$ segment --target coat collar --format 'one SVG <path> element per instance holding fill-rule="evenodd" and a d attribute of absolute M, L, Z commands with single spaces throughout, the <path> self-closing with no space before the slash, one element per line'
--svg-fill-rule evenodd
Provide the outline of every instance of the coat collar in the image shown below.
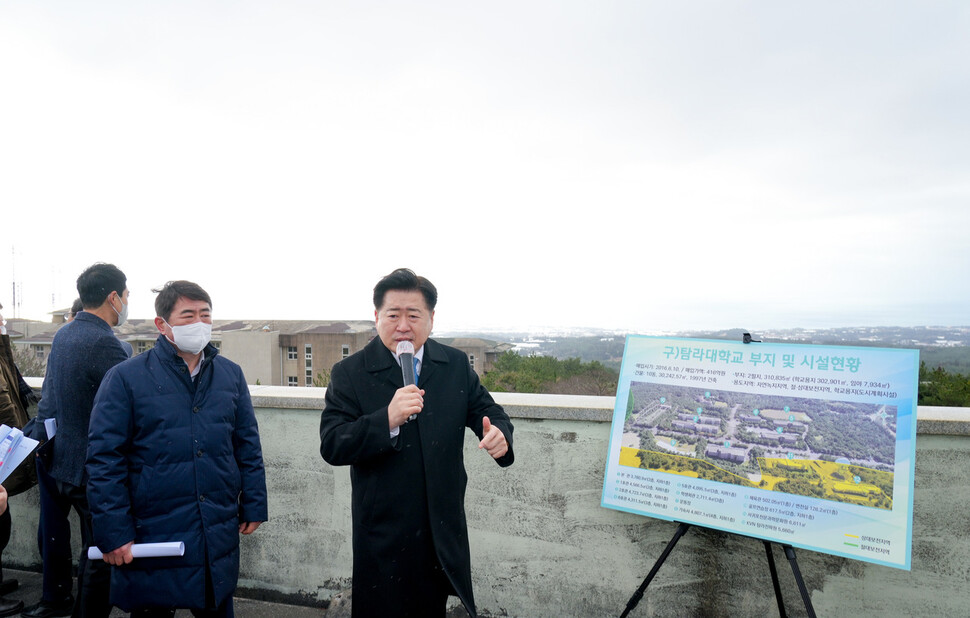
<path fill-rule="evenodd" d="M 75 316 L 74 320 L 84 323 L 88 323 L 99 328 L 106 330 L 113 333 L 113 327 L 100 317 L 92 313 L 85 311 L 81 311 Z"/>
<path fill-rule="evenodd" d="M 363 350 L 364 358 L 364 367 L 368 372 L 376 374 L 383 374 L 399 388 L 403 386 L 403 379 L 399 365 L 393 354 L 385 347 L 379 336 L 373 338 Z M 420 375 L 418 380 L 419 386 L 431 379 L 436 370 L 436 365 L 447 363 L 448 358 L 442 345 L 430 338 L 424 344 L 424 352 Z"/>

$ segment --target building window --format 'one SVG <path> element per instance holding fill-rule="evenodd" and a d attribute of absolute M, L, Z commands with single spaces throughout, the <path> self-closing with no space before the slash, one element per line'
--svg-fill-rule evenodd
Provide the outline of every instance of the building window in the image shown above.
<path fill-rule="evenodd" d="M 38 345 L 31 345 L 31 347 L 34 351 L 36 359 L 44 359 L 44 346 Z"/>
<path fill-rule="evenodd" d="M 210 339 L 210 343 L 218 350 L 221 350 L 221 341 L 211 340 Z"/>
<path fill-rule="evenodd" d="M 288 346 L 287 351 L 287 360 L 297 360 L 298 356 L 297 346 Z"/>
<path fill-rule="evenodd" d="M 469 354 L 471 355 L 468 355 L 469 361 L 470 366 L 471 366 L 473 370 L 475 367 L 475 357 L 473 354 Z"/>
<path fill-rule="evenodd" d="M 306 371 L 306 386 L 313 386 L 313 381 L 312 370 L 308 368 Z"/>
<path fill-rule="evenodd" d="M 147 346 L 147 343 L 143 341 L 138 341 L 140 342 L 136 342 L 136 353 L 139 354 L 143 353 L 148 350 Z"/>
<path fill-rule="evenodd" d="M 312 360 L 312 347 L 310 344 L 306 344 L 305 347 L 305 358 L 308 360 Z"/>
<path fill-rule="evenodd" d="M 350 346 L 346 344 L 345 344 L 343 345 L 342 346 L 342 358 L 347 358 L 350 354 Z"/>
<path fill-rule="evenodd" d="M 297 387 L 298 385 L 298 380 L 297 376 L 288 376 L 287 379 L 287 385 L 291 387 Z"/>

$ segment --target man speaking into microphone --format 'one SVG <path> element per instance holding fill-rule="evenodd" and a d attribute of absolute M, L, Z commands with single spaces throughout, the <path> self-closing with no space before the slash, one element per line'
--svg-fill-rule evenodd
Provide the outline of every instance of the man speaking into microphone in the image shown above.
<path fill-rule="evenodd" d="M 353 579 L 352 612 L 354 617 L 445 616 L 448 595 L 457 595 L 472 618 L 477 615 L 472 591 L 469 545 L 464 510 L 466 475 L 463 463 L 464 426 L 470 428 L 480 439 L 479 447 L 503 467 L 513 464 L 512 424 L 479 381 L 463 352 L 430 340 L 437 297 L 435 285 L 407 269 L 398 269 L 381 279 L 374 289 L 375 318 L 378 336 L 362 350 L 334 365 L 321 419 L 321 456 L 332 465 L 351 465 L 353 538 Z M 409 369 L 400 362 L 414 363 Z"/>

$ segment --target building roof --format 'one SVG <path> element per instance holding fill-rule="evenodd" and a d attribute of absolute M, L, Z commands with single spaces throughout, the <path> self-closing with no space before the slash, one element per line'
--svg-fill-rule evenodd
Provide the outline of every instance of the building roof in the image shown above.
<path fill-rule="evenodd" d="M 374 320 L 243 320 L 232 323 L 233 329 L 227 326 L 221 326 L 221 331 L 236 330 L 264 330 L 277 331 L 281 334 L 289 335 L 302 334 L 345 334 L 373 332 L 375 329 Z"/>
<path fill-rule="evenodd" d="M 460 337 L 454 338 L 440 337 L 433 338 L 440 343 L 454 347 L 466 349 L 479 346 L 484 347 L 487 353 L 494 353 L 501 354 L 514 348 L 514 344 L 498 342 L 491 340 L 480 338 Z"/>
<path fill-rule="evenodd" d="M 376 332 L 374 320 L 245 320 L 213 320 L 213 334 L 215 338 L 224 333 L 244 331 L 274 331 L 286 335 L 309 334 L 341 334 L 372 333 Z M 501 354 L 514 348 L 514 344 L 473 337 L 434 337 L 442 344 L 465 349 L 477 347 L 483 347 L 487 353 Z M 125 324 L 114 329 L 120 339 L 129 341 L 146 339 L 153 340 L 157 338 L 158 332 L 153 319 L 129 319 Z M 54 334 L 63 324 L 49 325 L 51 330 L 28 337 L 21 337 L 21 333 L 10 329 L 8 320 L 8 332 L 21 343 L 51 343 Z"/>

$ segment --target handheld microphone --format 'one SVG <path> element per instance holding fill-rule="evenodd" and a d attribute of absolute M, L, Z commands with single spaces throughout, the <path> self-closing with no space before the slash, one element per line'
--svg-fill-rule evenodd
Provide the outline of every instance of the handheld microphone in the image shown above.
<path fill-rule="evenodd" d="M 413 385 L 416 383 L 414 368 L 414 347 L 411 341 L 400 341 L 397 345 L 397 352 L 401 365 L 404 386 Z M 413 414 L 409 416 L 408 421 L 416 420 L 417 414 Z"/>
<path fill-rule="evenodd" d="M 405 386 L 416 384 L 413 359 L 414 357 L 414 347 L 411 341 L 400 341 L 397 345 L 397 353 L 401 364 L 403 380 Z"/>

